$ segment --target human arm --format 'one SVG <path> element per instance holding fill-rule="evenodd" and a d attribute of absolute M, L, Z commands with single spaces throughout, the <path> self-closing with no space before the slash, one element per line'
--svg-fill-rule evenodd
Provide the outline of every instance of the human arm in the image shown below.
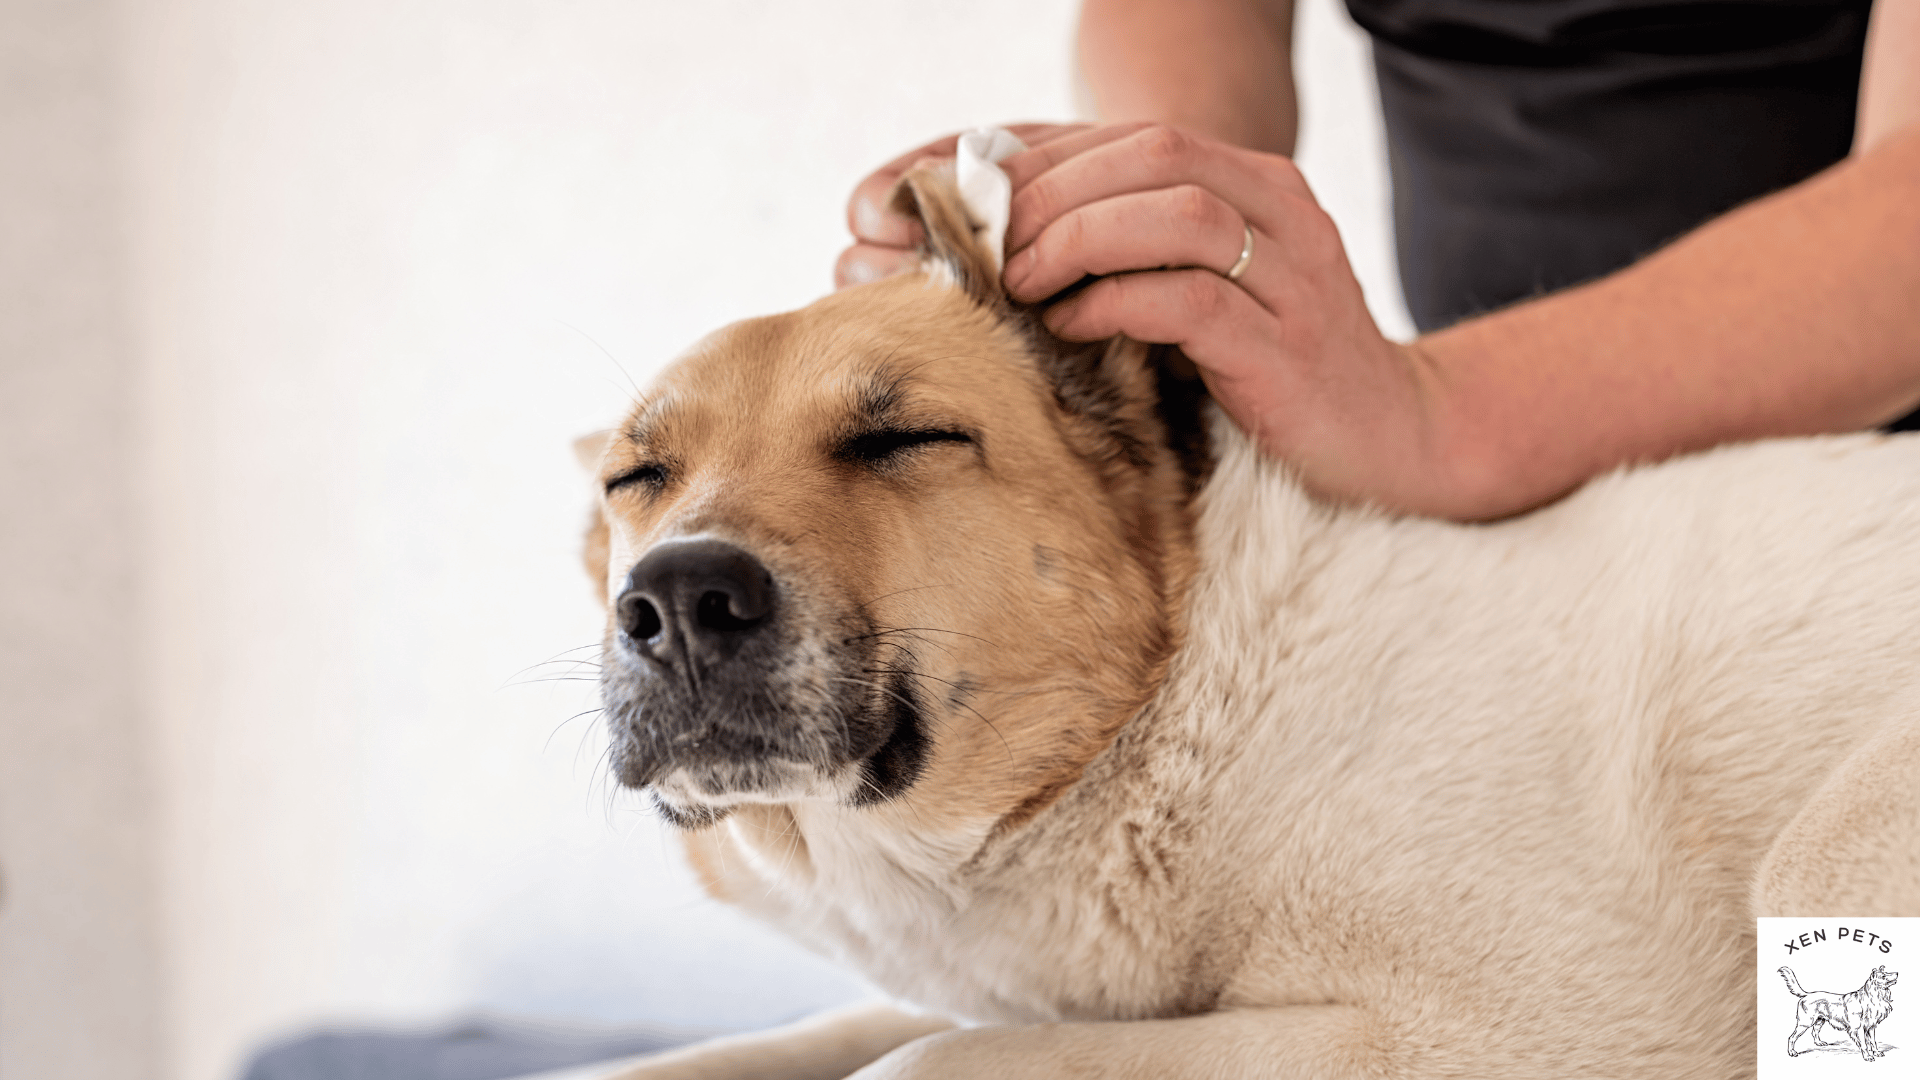
<path fill-rule="evenodd" d="M 1008 279 L 1017 299 L 1040 300 L 1088 273 L 1110 275 L 1049 310 L 1048 322 L 1070 338 L 1120 334 L 1181 344 L 1208 377 L 1217 400 L 1271 452 L 1290 461 L 1319 491 L 1397 509 L 1460 518 L 1498 517 L 1543 502 L 1609 468 L 1735 440 L 1860 428 L 1890 420 L 1920 400 L 1920 197 L 1920 0 L 1881 0 L 1874 14 L 1855 155 L 1821 175 L 1713 221 L 1648 259 L 1603 280 L 1470 320 L 1403 346 L 1386 341 L 1368 318 L 1332 227 L 1287 161 L 1156 129 L 1091 132 L 1006 162 L 1017 187 L 1011 231 Z M 1256 229 L 1256 258 L 1239 288 L 1203 271 L 1145 267 L 1227 267 L 1238 253 L 1243 222 Z"/>
<path fill-rule="evenodd" d="M 1293 0 L 1084 0 L 1077 32 L 1077 54 L 1081 73 L 1099 116 L 1105 122 L 1143 121 L 1169 125 L 1250 149 L 1285 155 L 1293 153 L 1299 112 L 1292 70 Z"/>
<path fill-rule="evenodd" d="M 1609 468 L 1731 442 L 1868 428 L 1890 421 L 1920 405 L 1920 129 L 1909 125 L 1808 181 L 1720 217 L 1634 266 L 1596 282 L 1456 325 L 1413 342 L 1421 367 L 1445 386 L 1437 445 L 1449 482 L 1444 502 L 1422 509 L 1458 517 L 1497 517 L 1544 501 Z"/>

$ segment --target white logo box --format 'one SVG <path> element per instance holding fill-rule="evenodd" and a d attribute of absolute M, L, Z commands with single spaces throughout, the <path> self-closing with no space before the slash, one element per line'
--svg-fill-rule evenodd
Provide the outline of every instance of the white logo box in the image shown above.
<path fill-rule="evenodd" d="M 1758 1080 L 1817 1080 L 1840 1078 L 1920 1076 L 1920 917 L 1866 918 L 1758 918 L 1756 961 L 1757 1022 L 1756 1047 Z M 1789 970 L 1805 996 L 1796 996 L 1781 969 Z"/>

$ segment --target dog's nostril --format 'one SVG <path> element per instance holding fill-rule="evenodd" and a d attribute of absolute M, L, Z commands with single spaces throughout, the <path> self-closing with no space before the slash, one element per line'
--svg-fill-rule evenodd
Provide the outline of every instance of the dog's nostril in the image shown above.
<path fill-rule="evenodd" d="M 757 558 L 735 545 L 710 538 L 658 544 L 630 569 L 624 591 L 617 604 L 616 620 L 637 652 L 654 663 L 671 667 L 690 664 L 689 670 L 704 670 L 728 660 L 774 622 L 779 597 L 770 572 Z"/>
<path fill-rule="evenodd" d="M 630 637 L 639 641 L 647 641 L 657 636 L 662 628 L 662 622 L 658 609 L 643 595 L 636 592 L 629 592 L 620 598 L 618 604 L 618 615 L 622 631 Z"/>
<path fill-rule="evenodd" d="M 709 590 L 701 596 L 696 607 L 696 621 L 702 628 L 719 631 L 739 631 L 753 628 L 765 614 L 764 605 L 755 605 L 750 598 L 736 596 L 717 590 Z"/>

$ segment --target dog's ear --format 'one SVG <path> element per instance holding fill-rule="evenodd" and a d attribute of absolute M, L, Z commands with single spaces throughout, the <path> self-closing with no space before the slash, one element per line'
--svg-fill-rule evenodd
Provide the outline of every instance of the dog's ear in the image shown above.
<path fill-rule="evenodd" d="M 589 522 L 583 539 L 582 559 L 589 576 L 594 594 L 604 608 L 607 603 L 606 586 L 610 553 L 610 532 L 601 508 L 600 500 L 596 497 L 590 508 Z M 593 476 L 597 476 L 602 459 L 615 434 L 614 430 L 608 429 L 584 436 L 574 441 L 573 448 L 577 461 Z"/>
<path fill-rule="evenodd" d="M 905 173 L 891 196 L 894 209 L 922 221 L 926 236 L 921 251 L 934 273 L 946 275 L 974 301 L 995 309 L 1025 333 L 1062 406 L 1100 434 L 1098 456 L 1139 468 L 1152 459 L 1152 446 L 1169 446 L 1187 475 L 1190 494 L 1204 479 L 1211 465 L 1200 410 L 1207 393 L 1192 363 L 1175 346 L 1150 346 L 1121 337 L 1104 342 L 1076 343 L 1056 338 L 1041 321 L 1038 306 L 1012 303 L 1001 282 L 1000 259 L 987 247 L 986 227 L 971 215 L 958 189 L 953 163 L 924 162 Z"/>
<path fill-rule="evenodd" d="M 893 190 L 890 202 L 896 211 L 921 221 L 926 236 L 920 249 L 932 273 L 946 275 L 974 301 L 991 306 L 1002 306 L 1007 300 L 1000 273 L 1000 258 L 987 248 L 983 225 L 972 217 L 959 191 L 952 161 L 925 162 L 908 170 Z"/>
<path fill-rule="evenodd" d="M 577 438 L 572 445 L 574 454 L 580 466 L 590 473 L 595 473 L 599 469 L 602 459 L 616 432 L 612 429 L 605 429 Z"/>
<path fill-rule="evenodd" d="M 1107 459 L 1112 466 L 1137 470 L 1148 468 L 1162 447 L 1170 453 L 1184 475 L 1188 495 L 1195 494 L 1211 471 L 1212 460 L 1202 409 L 1208 393 L 1194 366 L 1175 345 L 1150 345 L 1122 337 L 1091 343 L 1071 343 L 1052 337 L 1035 316 L 1027 312 L 1042 367 L 1062 408 L 1095 437 L 1082 453 Z"/>

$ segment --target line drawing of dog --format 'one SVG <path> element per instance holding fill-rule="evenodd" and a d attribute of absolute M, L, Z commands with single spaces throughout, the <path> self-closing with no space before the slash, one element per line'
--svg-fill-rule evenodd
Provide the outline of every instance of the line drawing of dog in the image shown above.
<path fill-rule="evenodd" d="M 1803 990 L 1790 967 L 1784 966 L 1778 969 L 1790 991 L 1798 1000 L 1794 1030 L 1788 1038 L 1787 1051 L 1789 1056 L 1799 1056 L 1795 1045 L 1802 1034 L 1809 1034 L 1815 1043 L 1823 1046 L 1836 1045 L 1819 1039 L 1819 1029 L 1823 1024 L 1840 1029 L 1850 1038 L 1865 1060 L 1872 1061 L 1884 1054 L 1877 1037 L 1877 1028 L 1893 1010 L 1890 989 L 1898 980 L 1898 972 L 1890 972 L 1883 966 L 1876 966 L 1859 989 L 1845 994 Z"/>
<path fill-rule="evenodd" d="M 723 328 L 662 372 L 615 431 L 583 443 L 598 487 L 587 561 L 607 611 L 600 680 L 614 776 L 654 799 L 707 891 L 859 973 L 892 999 L 627 1063 L 623 1080 L 872 1080 L 1309 1077 L 1332 1080 L 1603 1075 L 1637 1080 L 1752 1076 L 1754 916 L 1920 913 L 1920 438 L 1865 435 L 1755 443 L 1618 472 L 1528 516 L 1477 526 L 1399 517 L 1318 501 L 1215 409 L 1174 350 L 1127 341 L 1063 343 L 1003 293 L 991 254 L 979 248 L 949 172 L 910 171 L 899 197 L 927 226 L 924 270 L 846 289 L 798 311 Z"/>

